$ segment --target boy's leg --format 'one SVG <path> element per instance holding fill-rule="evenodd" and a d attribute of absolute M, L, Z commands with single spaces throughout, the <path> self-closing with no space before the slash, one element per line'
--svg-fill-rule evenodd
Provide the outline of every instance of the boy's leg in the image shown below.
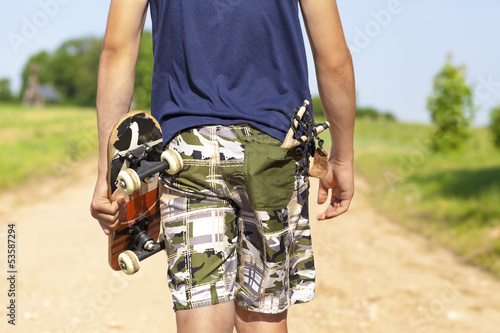
<path fill-rule="evenodd" d="M 188 310 L 176 311 L 177 333 L 227 333 L 232 333 L 235 325 L 238 333 L 252 333 L 256 332 L 263 333 L 287 333 L 287 311 L 276 314 L 267 314 L 248 311 L 234 304 L 234 302 L 228 302 L 215 305 Z"/>
<path fill-rule="evenodd" d="M 235 325 L 238 333 L 251 333 L 255 332 L 264 333 L 287 333 L 287 310 L 277 314 L 268 314 L 249 311 L 244 309 L 237 305 L 236 306 L 236 316 Z"/>
<path fill-rule="evenodd" d="M 220 304 L 187 310 L 178 311 L 176 312 L 177 332 L 180 333 L 227 333 L 232 333 L 235 323 L 235 307 L 234 302 L 226 302 Z"/>

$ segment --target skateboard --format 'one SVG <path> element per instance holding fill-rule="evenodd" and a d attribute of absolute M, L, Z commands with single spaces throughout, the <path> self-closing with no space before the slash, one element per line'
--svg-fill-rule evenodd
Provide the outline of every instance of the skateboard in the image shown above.
<path fill-rule="evenodd" d="M 121 270 L 128 274 L 134 274 L 139 270 L 140 266 L 139 262 L 164 249 L 165 245 L 164 240 L 159 240 L 160 230 L 159 183 L 159 172 L 165 172 L 172 175 L 178 173 L 182 168 L 182 159 L 176 151 L 170 150 L 162 151 L 162 135 L 161 128 L 156 120 L 150 114 L 140 111 L 134 111 L 126 114 L 113 127 L 109 137 L 107 153 L 108 161 L 108 179 L 109 196 L 111 201 L 117 200 L 120 196 L 124 196 L 128 201 L 128 210 L 121 219 L 119 227 L 109 235 L 108 244 L 108 260 L 112 270 Z"/>

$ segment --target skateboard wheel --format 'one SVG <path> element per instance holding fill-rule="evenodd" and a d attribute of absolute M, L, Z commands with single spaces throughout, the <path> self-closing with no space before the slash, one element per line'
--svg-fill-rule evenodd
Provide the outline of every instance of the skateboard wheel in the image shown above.
<path fill-rule="evenodd" d="M 139 270 L 140 266 L 138 257 L 137 256 L 133 251 L 128 250 L 123 252 L 119 255 L 118 260 L 120 267 L 125 274 L 131 275 L 135 273 Z"/>
<path fill-rule="evenodd" d="M 174 150 L 169 149 L 165 151 L 164 151 L 161 156 L 161 160 L 164 161 L 168 162 L 169 166 L 169 168 L 165 170 L 168 174 L 173 175 L 178 173 L 182 170 L 183 166 L 183 162 L 181 157 L 179 153 L 178 152 Z"/>
<path fill-rule="evenodd" d="M 140 187 L 141 186 L 141 182 L 139 177 L 135 171 L 131 169 L 126 169 L 121 171 L 118 175 L 117 180 L 118 185 L 124 190 L 124 192 L 130 195 L 137 191 Z"/>

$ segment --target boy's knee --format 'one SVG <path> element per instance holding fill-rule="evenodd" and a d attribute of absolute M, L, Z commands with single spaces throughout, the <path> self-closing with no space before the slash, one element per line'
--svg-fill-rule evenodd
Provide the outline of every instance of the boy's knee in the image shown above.
<path fill-rule="evenodd" d="M 254 312 L 246 310 L 236 304 L 236 326 L 238 333 L 257 332 L 264 332 L 287 333 L 287 324 L 286 320 L 287 316 L 287 310 L 279 313 L 274 314 Z"/>
<path fill-rule="evenodd" d="M 177 331 L 180 333 L 186 332 L 187 333 L 232 333 L 235 323 L 234 301 L 214 305 L 206 306 L 188 310 L 181 310 L 176 312 Z"/>

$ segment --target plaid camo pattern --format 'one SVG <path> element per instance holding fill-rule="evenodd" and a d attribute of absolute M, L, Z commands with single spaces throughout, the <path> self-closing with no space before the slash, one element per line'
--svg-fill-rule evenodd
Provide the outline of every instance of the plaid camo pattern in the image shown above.
<path fill-rule="evenodd" d="M 314 285 L 315 273 L 308 216 L 308 182 L 296 167 L 291 175 L 296 185 L 287 205 L 280 209 L 256 211 L 252 208 L 246 187 L 251 178 L 246 174 L 244 166 L 245 144 L 263 142 L 279 146 L 279 141 L 249 126 L 208 126 L 183 132 L 170 141 L 169 148 L 180 152 L 185 163 L 183 171 L 175 177 L 162 177 L 161 213 L 168 258 L 168 274 L 175 310 L 189 309 L 234 300 L 242 307 L 248 310 L 265 313 L 277 313 L 283 311 L 293 304 L 307 302 L 314 298 Z"/>

